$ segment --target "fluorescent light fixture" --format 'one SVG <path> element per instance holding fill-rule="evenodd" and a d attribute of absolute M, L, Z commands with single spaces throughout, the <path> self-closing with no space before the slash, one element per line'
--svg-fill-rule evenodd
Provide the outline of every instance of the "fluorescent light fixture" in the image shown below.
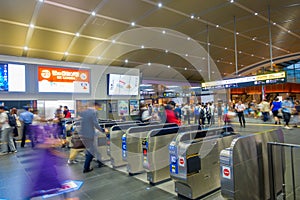
<path fill-rule="evenodd" d="M 176 88 L 180 86 L 171 85 L 170 86 L 166 86 L 166 88 Z"/>
<path fill-rule="evenodd" d="M 148 88 L 150 89 L 143 89 L 146 91 L 153 91 L 155 89 L 152 88 Z"/>
<path fill-rule="evenodd" d="M 153 85 L 151 84 L 140 84 L 140 87 L 151 87 Z"/>
<path fill-rule="evenodd" d="M 200 89 L 202 87 L 198 86 L 192 86 L 194 87 L 190 87 L 190 89 Z"/>
<path fill-rule="evenodd" d="M 165 92 L 174 92 L 174 90 L 165 90 Z"/>

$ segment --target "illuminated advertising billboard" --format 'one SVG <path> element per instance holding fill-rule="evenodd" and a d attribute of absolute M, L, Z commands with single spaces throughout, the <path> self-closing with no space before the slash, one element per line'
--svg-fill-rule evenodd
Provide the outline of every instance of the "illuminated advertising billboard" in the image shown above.
<path fill-rule="evenodd" d="M 25 65 L 13 64 L 0 64 L 0 91 L 13 92 L 25 92 L 26 88 L 25 73 Z"/>
<path fill-rule="evenodd" d="M 107 75 L 108 79 L 108 95 L 138 95 L 139 89 L 139 85 L 140 81 L 139 80 L 139 76 L 128 75 L 116 74 L 109 74 Z"/>
<path fill-rule="evenodd" d="M 223 80 L 218 81 L 206 82 L 201 84 L 202 89 L 221 89 L 238 88 L 254 86 L 261 85 L 270 84 L 285 83 L 286 81 L 286 73 L 284 72 L 280 72 L 276 73 L 266 74 L 253 76 L 236 78 Z"/>
<path fill-rule="evenodd" d="M 45 66 L 39 66 L 38 69 L 38 91 L 40 92 L 44 92 L 67 93 L 89 93 L 90 91 L 90 79 L 89 70 L 86 69 L 68 68 L 49 67 Z"/>

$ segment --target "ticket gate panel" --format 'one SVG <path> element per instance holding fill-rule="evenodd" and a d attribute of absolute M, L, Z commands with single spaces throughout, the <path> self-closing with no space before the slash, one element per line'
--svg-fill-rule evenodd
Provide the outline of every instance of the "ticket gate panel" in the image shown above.
<path fill-rule="evenodd" d="M 180 140 L 183 138 L 188 138 L 184 134 L 192 136 L 196 134 L 192 133 L 183 133 L 177 136 L 176 140 L 172 141 L 169 147 L 170 157 L 170 171 L 171 177 L 175 182 L 175 191 L 179 194 L 191 199 L 198 198 L 215 190 L 220 188 L 220 175 L 218 172 L 220 167 L 219 162 L 219 155 L 221 150 L 229 146 L 233 139 L 237 137 L 237 135 L 233 134 L 222 135 L 223 130 L 219 128 L 220 129 L 212 129 L 215 135 L 212 134 L 208 128 L 207 135 L 213 135 L 203 138 L 201 138 L 185 141 Z"/>
<path fill-rule="evenodd" d="M 127 130 L 126 135 L 123 136 L 123 142 L 126 141 L 126 153 L 124 152 L 121 154 L 125 157 L 122 159 L 127 161 L 127 170 L 130 174 L 134 174 L 139 173 L 145 171 L 143 167 L 143 158 L 144 160 L 143 153 L 143 147 L 142 145 L 146 137 L 148 132 L 151 130 L 159 128 L 178 127 L 177 124 L 173 124 L 169 123 L 171 124 L 163 124 L 151 125 L 144 127 L 135 127 Z"/>
<path fill-rule="evenodd" d="M 230 147 L 223 150 L 220 154 L 220 163 L 221 185 L 221 193 L 225 198 L 236 199 L 252 199 L 257 200 L 270 198 L 268 165 L 267 144 L 269 142 L 283 142 L 283 134 L 281 129 L 279 130 L 273 130 L 249 135 L 237 138 L 233 141 Z M 278 172 L 273 174 L 278 174 L 275 179 L 276 193 L 280 193 L 281 191 L 280 185 L 282 185 L 282 178 L 279 171 L 282 170 L 280 161 L 281 156 L 281 152 L 276 152 L 274 162 L 278 168 Z"/>

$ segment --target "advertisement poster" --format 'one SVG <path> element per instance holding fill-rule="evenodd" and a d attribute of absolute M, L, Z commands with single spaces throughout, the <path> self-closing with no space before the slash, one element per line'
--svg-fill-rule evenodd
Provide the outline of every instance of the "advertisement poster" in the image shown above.
<path fill-rule="evenodd" d="M 118 115 L 121 116 L 128 116 L 129 114 L 129 107 L 128 100 L 119 100 L 118 103 Z"/>
<path fill-rule="evenodd" d="M 26 85 L 24 84 L 26 83 L 25 78 L 25 65 L 9 64 L 0 64 L 0 91 L 17 92 L 25 92 Z"/>
<path fill-rule="evenodd" d="M 138 115 L 139 113 L 139 104 L 138 100 L 130 100 L 130 115 Z"/>
<path fill-rule="evenodd" d="M 108 74 L 108 95 L 138 95 L 139 89 L 139 76 L 124 75 L 118 74 Z"/>
<path fill-rule="evenodd" d="M 84 69 L 68 68 L 61 68 L 49 67 L 39 66 L 38 69 L 38 84 L 39 92 L 52 92 L 75 93 L 89 93 L 90 91 L 90 85 L 89 70 Z"/>

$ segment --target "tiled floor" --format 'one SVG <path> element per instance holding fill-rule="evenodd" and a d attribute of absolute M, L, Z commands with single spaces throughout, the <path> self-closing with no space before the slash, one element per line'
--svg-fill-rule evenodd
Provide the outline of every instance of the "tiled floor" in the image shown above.
<path fill-rule="evenodd" d="M 82 172 L 83 162 L 69 166 L 66 163 L 67 158 L 64 158 L 64 163 L 57 168 L 61 179 L 83 180 L 84 184 L 80 190 L 70 194 L 70 197 L 77 197 L 82 200 L 117 200 L 121 199 L 140 200 L 152 200 L 177 199 L 177 195 L 174 191 L 174 185 L 173 181 L 165 182 L 156 186 L 151 186 L 147 183 L 145 174 L 141 174 L 134 176 L 129 176 L 126 172 L 126 168 L 124 167 L 117 170 L 110 167 L 108 161 L 108 166 L 100 168 L 94 168 L 94 171 L 84 174 Z M 32 167 L 32 158 L 31 154 L 35 152 L 28 147 L 19 150 L 19 152 L 15 154 L 10 154 L 0 157 L 0 199 L 19 200 L 23 199 L 22 189 L 26 187 L 30 181 L 30 170 Z M 267 126 L 256 126 L 253 124 L 249 124 L 245 129 L 243 128 L 236 127 L 236 131 L 246 134 L 253 133 L 259 131 L 267 130 L 275 127 Z M 286 142 L 291 143 L 300 143 L 299 127 L 298 129 L 288 130 L 284 130 Z M 204 199 L 223 199 L 219 192 L 217 192 Z M 49 199 L 62 199 L 57 197 Z"/>

